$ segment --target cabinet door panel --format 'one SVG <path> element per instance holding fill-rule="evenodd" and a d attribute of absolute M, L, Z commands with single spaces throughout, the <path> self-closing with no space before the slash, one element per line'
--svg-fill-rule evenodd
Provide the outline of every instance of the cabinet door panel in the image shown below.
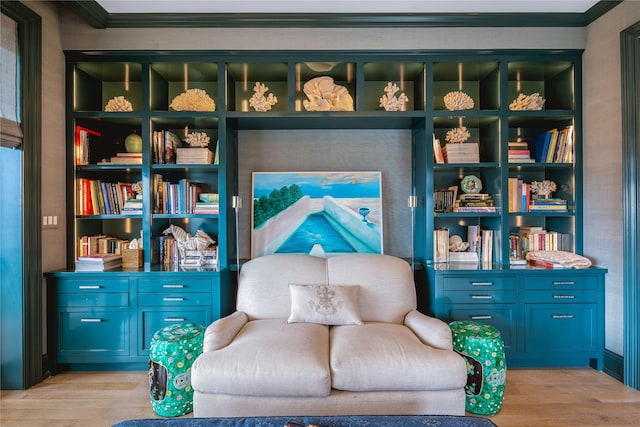
<path fill-rule="evenodd" d="M 530 352 L 569 352 L 592 351 L 597 349 L 596 304 L 577 304 L 533 305 L 526 305 L 525 336 L 525 351 Z"/>
<path fill-rule="evenodd" d="M 515 351 L 516 343 L 516 310 L 515 306 L 497 305 L 472 306 L 466 305 L 459 305 L 454 308 L 450 306 L 445 308 L 447 315 L 448 321 L 461 320 L 466 320 L 489 324 L 497 328 L 500 332 L 504 343 L 505 351 Z"/>
<path fill-rule="evenodd" d="M 108 356 L 129 355 L 128 339 L 129 335 L 129 309 L 100 309 L 98 310 L 76 311 L 63 311 L 58 313 L 58 332 L 59 336 L 58 343 L 59 357 L 61 362 L 65 362 L 65 355 L 78 355 L 85 352 L 88 357 L 93 355 Z"/>

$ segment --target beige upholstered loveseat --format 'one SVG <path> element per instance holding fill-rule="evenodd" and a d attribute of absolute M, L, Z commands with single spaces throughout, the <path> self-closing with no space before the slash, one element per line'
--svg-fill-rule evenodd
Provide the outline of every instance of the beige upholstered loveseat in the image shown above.
<path fill-rule="evenodd" d="M 416 295 L 412 272 L 406 261 L 389 255 L 355 254 L 324 258 L 295 254 L 275 254 L 254 259 L 244 264 L 239 277 L 236 312 L 211 324 L 205 333 L 203 354 L 198 357 L 191 370 L 195 417 L 249 416 L 266 416 L 416 414 L 444 414 L 463 415 L 465 410 L 466 365 L 462 358 L 452 350 L 451 332 L 444 322 L 422 314 L 416 310 Z"/>

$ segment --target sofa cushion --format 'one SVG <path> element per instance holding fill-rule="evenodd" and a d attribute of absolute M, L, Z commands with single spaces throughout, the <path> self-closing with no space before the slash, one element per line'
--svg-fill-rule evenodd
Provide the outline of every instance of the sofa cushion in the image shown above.
<path fill-rule="evenodd" d="M 330 360 L 334 388 L 346 391 L 434 390 L 445 390 L 463 387 L 466 383 L 466 369 L 464 360 L 454 352 L 435 348 L 425 345 L 405 326 L 396 324 L 378 323 L 367 323 L 361 326 L 337 326 L 332 328 L 330 334 L 331 355 Z"/>
<path fill-rule="evenodd" d="M 328 285 L 359 285 L 359 291 L 358 298 L 361 316 L 364 322 L 386 322 L 402 324 L 405 315 L 416 308 L 417 302 L 415 284 L 412 271 L 409 265 L 405 260 L 388 255 L 359 253 L 327 258 Z"/>
<path fill-rule="evenodd" d="M 221 349 L 204 353 L 199 356 L 192 367 L 192 384 L 194 389 L 200 392 L 255 396 L 288 397 L 292 396 L 307 397 L 322 397 L 330 394 L 331 380 L 328 357 L 329 353 L 329 334 L 327 326 L 310 323 L 287 323 L 286 319 L 266 319 L 249 321 L 229 345 Z"/>
<path fill-rule="evenodd" d="M 287 322 L 293 323 L 298 322 L 306 322 L 330 325 L 362 324 L 358 304 L 358 286 L 299 285 L 290 283 L 291 299 L 291 312 Z"/>

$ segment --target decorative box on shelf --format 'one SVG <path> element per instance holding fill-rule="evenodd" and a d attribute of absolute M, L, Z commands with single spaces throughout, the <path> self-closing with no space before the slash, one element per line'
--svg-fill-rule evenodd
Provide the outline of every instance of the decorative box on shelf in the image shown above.
<path fill-rule="evenodd" d="M 479 144 L 477 143 L 465 142 L 467 143 L 449 143 L 445 144 L 443 152 L 446 163 L 479 163 Z"/>
<path fill-rule="evenodd" d="M 122 254 L 122 268 L 138 268 L 142 267 L 143 263 L 143 249 L 137 248 L 132 249 L 123 249 Z"/>
<path fill-rule="evenodd" d="M 213 154 L 208 147 L 194 147 L 190 148 L 176 148 L 176 164 L 211 164 L 213 160 Z"/>

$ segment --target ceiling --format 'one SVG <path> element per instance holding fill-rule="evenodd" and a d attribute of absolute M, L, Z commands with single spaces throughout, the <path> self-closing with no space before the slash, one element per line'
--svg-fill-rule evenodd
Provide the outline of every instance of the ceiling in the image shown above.
<path fill-rule="evenodd" d="M 570 0 L 356 0 L 200 0 L 57 0 L 72 9 L 94 28 L 127 27 L 323 27 L 562 27 L 583 27 L 623 1 Z"/>
<path fill-rule="evenodd" d="M 178 1 L 156 0 L 96 0 L 109 13 L 529 13 L 533 12 L 544 13 L 583 13 L 599 2 L 595 0 L 460 0 L 423 0 L 419 1 L 393 0 L 327 0 L 323 1 L 309 0 L 282 0 L 278 1 L 264 0 L 186 0 Z"/>

